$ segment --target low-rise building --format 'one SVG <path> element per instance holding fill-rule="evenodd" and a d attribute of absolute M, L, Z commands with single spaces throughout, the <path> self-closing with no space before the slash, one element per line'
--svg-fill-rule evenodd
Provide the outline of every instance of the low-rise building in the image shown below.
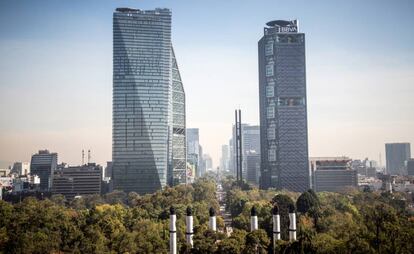
<path fill-rule="evenodd" d="M 10 173 L 10 169 L 0 169 L 0 177 L 7 177 Z"/>
<path fill-rule="evenodd" d="M 314 158 L 310 158 L 310 165 L 312 174 L 313 182 L 313 187 L 315 191 L 332 191 L 330 192 L 340 191 L 348 187 L 358 187 L 358 181 L 357 170 L 351 169 L 351 160 L 347 157 L 316 157 Z"/>
<path fill-rule="evenodd" d="M 76 196 L 88 195 L 101 193 L 102 179 L 102 167 L 93 163 L 89 163 L 89 164 L 81 166 L 68 167 L 61 170 L 55 172 L 53 179 L 52 194 L 60 194 L 64 195 L 66 199 L 72 199 Z"/>

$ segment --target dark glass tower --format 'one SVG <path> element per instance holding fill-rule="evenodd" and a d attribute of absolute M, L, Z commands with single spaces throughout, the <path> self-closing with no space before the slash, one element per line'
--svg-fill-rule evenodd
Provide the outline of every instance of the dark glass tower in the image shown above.
<path fill-rule="evenodd" d="M 119 8 L 114 12 L 113 21 L 113 171 L 112 175 L 113 183 L 113 188 L 127 192 L 134 191 L 140 194 L 151 193 L 162 188 L 168 184 L 185 182 L 185 173 L 183 179 L 181 171 L 185 170 L 185 143 L 185 95 L 172 47 L 171 38 L 171 11 L 167 9 L 143 10 L 124 8 Z"/>
<path fill-rule="evenodd" d="M 261 156 L 261 179 L 260 184 L 262 188 L 268 188 L 287 189 L 293 191 L 304 191 L 310 187 L 309 178 L 308 152 L 307 117 L 306 94 L 305 34 L 298 32 L 298 25 L 297 20 L 290 21 L 279 20 L 268 22 L 264 30 L 264 35 L 258 43 L 259 67 L 260 118 Z"/>
<path fill-rule="evenodd" d="M 50 190 L 53 185 L 53 175 L 57 168 L 58 157 L 57 153 L 51 153 L 47 150 L 41 150 L 36 154 L 32 155 L 30 166 L 31 175 L 37 175 L 40 179 L 40 184 L 39 188 L 42 190 Z"/>

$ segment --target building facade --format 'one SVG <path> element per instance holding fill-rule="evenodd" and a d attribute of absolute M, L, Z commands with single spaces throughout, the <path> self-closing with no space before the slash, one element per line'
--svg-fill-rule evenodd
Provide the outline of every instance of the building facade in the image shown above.
<path fill-rule="evenodd" d="M 313 188 L 316 192 L 325 191 L 334 192 L 343 190 L 348 187 L 356 188 L 358 185 L 358 175 L 357 170 L 351 169 L 351 162 L 352 160 L 346 157 L 322 157 L 318 158 L 310 158 L 310 166 L 312 174 L 313 182 Z"/>
<path fill-rule="evenodd" d="M 253 153 L 249 153 L 245 156 L 246 166 L 246 172 L 247 170 L 246 178 L 247 182 L 256 185 L 259 183 L 260 171 L 260 154 L 255 153 L 251 152 Z"/>
<path fill-rule="evenodd" d="M 306 90 L 305 38 L 305 33 L 299 33 L 297 20 L 290 21 L 276 20 L 267 23 L 264 29 L 264 35 L 258 43 L 259 67 L 260 126 L 261 148 L 261 188 L 268 188 L 287 189 L 293 191 L 304 191 L 310 187 L 308 157 L 307 111 Z"/>
<path fill-rule="evenodd" d="M 185 175 L 176 181 L 174 178 L 185 172 L 185 152 L 182 156 L 185 123 L 185 97 L 172 46 L 171 37 L 171 13 L 169 9 L 142 10 L 126 8 L 117 8 L 113 16 L 113 152 L 112 156 L 113 166 L 112 170 L 113 188 L 127 192 L 134 191 L 140 194 L 151 193 L 162 188 L 168 184 L 172 185 L 177 182 L 185 182 Z"/>
<path fill-rule="evenodd" d="M 227 171 L 228 171 L 229 165 L 229 146 L 227 145 L 222 145 L 221 153 L 220 166 L 220 170 Z"/>
<path fill-rule="evenodd" d="M 172 177 L 171 181 L 172 185 L 183 184 L 187 182 L 186 175 L 187 152 L 186 139 L 186 123 L 185 94 L 183 85 L 177 62 L 174 51 L 172 48 L 172 85 L 173 119 L 173 128 L 172 147 L 173 165 L 172 169 L 173 171 L 171 175 Z"/>
<path fill-rule="evenodd" d="M 407 172 L 408 176 L 414 176 L 414 159 L 411 159 L 407 161 Z"/>
<path fill-rule="evenodd" d="M 242 173 L 243 179 L 247 179 L 247 165 L 246 156 L 249 154 L 260 154 L 260 126 L 257 125 L 241 124 L 242 149 L 243 154 L 242 155 Z M 230 148 L 231 154 L 231 158 L 230 169 L 235 177 L 236 175 L 236 159 L 234 146 L 235 148 L 236 144 L 235 145 L 236 138 L 236 130 L 234 124 L 233 126 L 232 138 L 231 140 L 232 144 Z"/>
<path fill-rule="evenodd" d="M 211 156 L 209 154 L 205 154 L 203 155 L 204 167 L 205 169 L 203 173 L 204 175 L 207 171 L 208 170 L 212 170 L 213 168 L 213 162 Z"/>
<path fill-rule="evenodd" d="M 410 143 L 387 143 L 389 144 L 385 144 L 386 156 L 386 173 L 390 175 L 406 175 L 406 165 L 407 161 L 411 158 L 411 154 Z"/>
<path fill-rule="evenodd" d="M 199 162 L 201 159 L 199 148 L 200 145 L 199 140 L 199 129 L 197 128 L 188 128 L 186 129 L 187 135 L 187 155 L 190 163 L 195 166 L 196 172 L 199 167 Z"/>
<path fill-rule="evenodd" d="M 12 171 L 12 172 L 22 176 L 22 175 L 26 175 L 30 174 L 30 163 L 26 162 L 16 162 L 13 164 Z"/>
<path fill-rule="evenodd" d="M 106 168 L 105 166 L 104 173 L 104 178 L 108 179 L 108 178 L 112 179 L 113 169 L 113 165 L 112 161 L 107 161 Z"/>
<path fill-rule="evenodd" d="M 68 167 L 54 173 L 53 180 L 52 194 L 59 194 L 64 195 L 66 199 L 70 200 L 77 196 L 97 194 L 101 194 L 102 176 L 102 167 L 93 163 L 89 163 L 82 166 Z"/>
<path fill-rule="evenodd" d="M 39 186 L 40 190 L 50 190 L 53 184 L 53 173 L 56 171 L 57 167 L 58 156 L 57 153 L 52 153 L 47 150 L 40 150 L 37 154 L 32 155 L 30 166 L 31 175 L 37 175 L 40 180 Z"/>

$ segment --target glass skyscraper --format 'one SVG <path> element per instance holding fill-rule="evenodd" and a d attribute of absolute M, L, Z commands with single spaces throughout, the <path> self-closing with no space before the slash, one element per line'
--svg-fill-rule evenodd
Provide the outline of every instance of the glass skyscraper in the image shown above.
<path fill-rule="evenodd" d="M 113 188 L 128 192 L 134 191 L 140 194 L 151 193 L 162 188 L 166 185 L 185 182 L 185 106 L 185 95 L 171 43 L 171 13 L 169 9 L 142 10 L 126 8 L 117 8 L 113 16 L 113 156 L 113 168 L 112 172 Z"/>
<path fill-rule="evenodd" d="M 40 184 L 39 188 L 42 190 L 50 190 L 53 185 L 53 175 L 57 168 L 58 157 L 57 153 L 51 153 L 47 150 L 41 150 L 36 154 L 32 155 L 30 166 L 30 171 L 31 175 L 37 175 L 40 180 Z"/>
<path fill-rule="evenodd" d="M 287 189 L 293 191 L 304 191 L 310 188 L 308 157 L 307 114 L 306 97 L 306 75 L 305 52 L 305 34 L 298 32 L 298 24 L 297 20 L 288 21 L 276 20 L 267 23 L 264 29 L 264 35 L 258 43 L 259 67 L 260 118 L 261 158 L 261 175 L 260 184 L 262 188 L 268 188 Z"/>
<path fill-rule="evenodd" d="M 174 51 L 172 48 L 172 91 L 173 113 L 173 130 L 172 147 L 173 164 L 172 181 L 173 185 L 184 183 L 186 183 L 186 160 L 187 162 L 186 153 L 186 127 L 185 98 L 185 94 L 183 85 L 177 63 Z"/>
<path fill-rule="evenodd" d="M 189 163 L 195 167 L 196 177 L 201 177 L 200 168 L 202 160 L 202 151 L 200 151 L 199 134 L 199 129 L 197 128 L 187 128 L 187 158 Z"/>
<path fill-rule="evenodd" d="M 386 157 L 386 173 L 390 175 L 407 175 L 406 166 L 407 161 L 411 158 L 411 152 L 410 143 L 387 143 L 386 145 L 385 143 Z"/>

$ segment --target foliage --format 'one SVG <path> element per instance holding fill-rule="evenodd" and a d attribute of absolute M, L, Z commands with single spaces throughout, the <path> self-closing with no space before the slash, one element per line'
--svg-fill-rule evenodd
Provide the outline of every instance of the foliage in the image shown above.
<path fill-rule="evenodd" d="M 305 191 L 307 192 L 302 193 L 297 200 L 296 204 L 297 210 L 298 212 L 303 213 L 307 213 L 309 210 L 318 206 L 318 200 L 316 195 L 312 195 L 309 191 Z"/>
<path fill-rule="evenodd" d="M 240 188 L 231 178 L 225 179 L 222 185 L 226 193 L 225 205 L 232 218 L 233 232 L 229 235 L 224 234 L 224 222 L 220 215 L 219 204 L 216 198 L 216 183 L 209 178 L 203 178 L 191 185 L 182 185 L 166 188 L 153 194 L 141 195 L 132 192 L 128 194 L 118 191 L 102 196 L 97 195 L 81 197 L 69 201 L 58 195 L 42 200 L 29 197 L 14 205 L 0 200 L 0 253 L 169 253 L 169 207 L 174 206 L 176 210 L 178 249 L 182 253 L 214 253 L 218 254 L 259 253 L 411 253 L 414 248 L 414 218 L 409 208 L 412 204 L 412 195 L 397 193 L 360 192 L 355 190 L 349 190 L 342 193 L 315 193 L 310 190 L 302 194 L 283 191 L 269 190 L 263 191 L 256 188 Z M 185 211 L 188 206 L 192 207 L 194 218 L 194 245 L 192 249 L 185 241 Z M 298 210 L 297 225 L 297 241 L 288 242 L 288 207 L 295 204 Z M 278 204 L 281 221 L 282 239 L 272 244 L 272 207 Z M 217 220 L 218 232 L 213 232 L 208 229 L 209 207 L 214 207 L 218 214 Z M 256 209 L 259 222 L 259 229 L 250 233 L 250 211 L 253 205 Z"/>

